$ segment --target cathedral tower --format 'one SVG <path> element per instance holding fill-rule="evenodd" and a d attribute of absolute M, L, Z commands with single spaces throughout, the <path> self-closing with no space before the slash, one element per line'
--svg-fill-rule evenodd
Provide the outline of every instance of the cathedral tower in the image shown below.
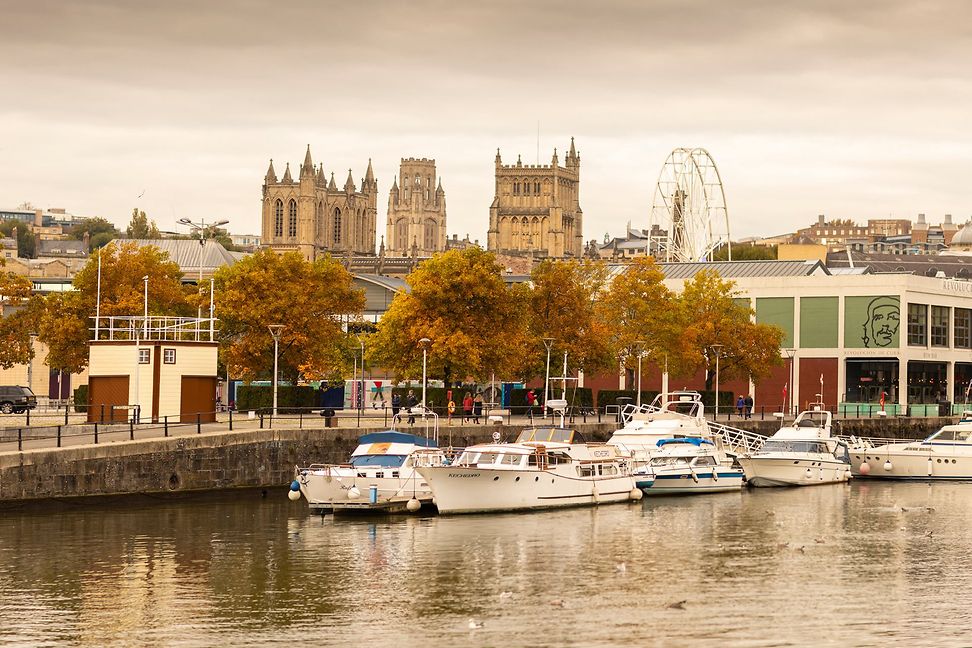
<path fill-rule="evenodd" d="M 350 168 L 343 188 L 338 188 L 332 171 L 329 183 L 322 164 L 315 169 L 309 145 L 297 179 L 293 178 L 288 162 L 282 178 L 278 181 L 272 160 L 266 174 L 262 190 L 262 239 L 265 245 L 279 252 L 298 251 L 309 261 L 324 253 L 347 255 L 374 255 L 377 226 L 377 182 L 374 176 L 370 160 L 360 188 L 356 187 Z"/>
<path fill-rule="evenodd" d="M 504 165 L 498 149 L 495 159 L 495 194 L 490 210 L 490 219 L 487 241 L 488 250 L 501 254 L 535 254 L 548 257 L 580 257 L 583 250 L 582 211 L 579 205 L 579 181 L 580 159 L 572 137 L 569 151 L 565 158 L 564 166 L 560 166 L 556 148 L 549 165 L 524 165 L 520 159 L 514 165 Z"/>
<path fill-rule="evenodd" d="M 387 216 L 387 250 L 391 255 L 408 256 L 414 251 L 420 256 L 428 256 L 446 249 L 446 211 L 445 194 L 440 180 L 436 178 L 435 159 L 401 158 L 399 182 L 396 178 L 390 191 Z"/>

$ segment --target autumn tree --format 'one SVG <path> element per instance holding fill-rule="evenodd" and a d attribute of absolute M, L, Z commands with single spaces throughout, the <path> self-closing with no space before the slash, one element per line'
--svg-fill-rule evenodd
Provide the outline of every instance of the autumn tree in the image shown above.
<path fill-rule="evenodd" d="M 48 366 L 76 373 L 81 371 L 88 363 L 87 343 L 90 338 L 98 297 L 98 254 L 102 261 L 100 311 L 102 317 L 139 315 L 143 314 L 144 290 L 143 276 L 149 277 L 148 306 L 150 315 L 190 316 L 194 313 L 188 300 L 188 293 L 181 283 L 182 274 L 177 264 L 169 260 L 168 255 L 153 246 L 139 246 L 131 241 L 119 245 L 110 243 L 93 256 L 74 278 L 75 291 L 47 296 L 39 323 L 40 340 L 49 346 Z"/>
<path fill-rule="evenodd" d="M 133 211 L 132 218 L 126 230 L 128 238 L 133 239 L 160 239 L 161 235 L 154 220 L 150 221 L 145 212 L 135 208 Z"/>
<path fill-rule="evenodd" d="M 379 323 L 377 332 L 367 342 L 369 360 L 387 369 L 399 379 L 421 378 L 422 360 L 421 338 L 429 338 L 428 361 L 429 375 L 442 377 L 447 383 L 469 377 L 485 381 L 494 372 L 507 377 L 519 374 L 533 345 L 528 336 L 528 289 L 521 285 L 507 286 L 493 254 L 477 248 L 444 252 L 424 262 L 406 278 L 411 291 L 398 293 Z"/>
<path fill-rule="evenodd" d="M 89 238 L 89 245 L 91 250 L 95 250 L 105 245 L 121 235 L 111 222 L 103 218 L 97 217 L 82 220 L 71 228 L 68 233 L 71 237 L 77 240 L 84 240 L 86 234 Z"/>
<path fill-rule="evenodd" d="M 27 223 L 19 220 L 9 220 L 0 222 L 0 236 L 7 237 L 12 237 L 16 228 L 17 253 L 20 258 L 35 258 L 36 254 L 36 240 L 34 235 L 30 230 Z"/>
<path fill-rule="evenodd" d="M 31 302 L 32 284 L 30 280 L 3 269 L 4 261 L 0 257 L 0 368 L 7 369 L 15 365 L 28 363 L 34 354 L 30 337 L 35 325 L 33 318 L 35 311 L 29 307 Z"/>
<path fill-rule="evenodd" d="M 250 380 L 272 374 L 274 343 L 268 325 L 283 324 L 278 360 L 281 373 L 295 381 L 299 379 L 332 379 L 341 377 L 349 372 L 353 350 L 343 325 L 358 318 L 364 306 L 364 294 L 353 287 L 351 274 L 338 262 L 328 256 L 309 263 L 296 251 L 279 256 L 267 248 L 215 272 L 216 302 L 220 328 L 222 358 L 234 375 Z"/>
<path fill-rule="evenodd" d="M 660 366 L 667 364 L 669 355 L 679 355 L 681 344 L 680 335 L 684 321 L 674 295 L 664 284 L 664 274 L 651 257 L 639 257 L 615 276 L 598 301 L 598 315 L 610 334 L 610 345 L 614 353 L 614 357 L 630 368 L 637 366 L 637 351 L 639 347 L 645 359 L 653 361 Z"/>
<path fill-rule="evenodd" d="M 617 360 L 611 348 L 609 331 L 604 321 L 597 316 L 596 298 L 604 286 L 607 274 L 606 266 L 601 261 L 544 260 L 531 273 L 532 289 L 529 296 L 529 323 L 531 374 L 543 373 L 546 354 L 542 338 L 555 338 L 554 347 L 559 356 L 567 351 L 569 367 L 591 372 L 617 366 Z"/>
<path fill-rule="evenodd" d="M 751 379 L 756 382 L 770 374 L 770 368 L 784 364 L 779 352 L 785 333 L 777 326 L 753 323 L 752 310 L 735 302 L 736 293 L 733 282 L 724 280 L 714 270 L 704 270 L 685 282 L 683 290 L 678 297 L 679 313 L 682 323 L 680 352 L 677 356 L 678 370 L 672 373 L 690 375 L 704 366 L 714 368 L 714 345 L 721 345 L 719 352 L 720 376 L 725 379 Z"/>

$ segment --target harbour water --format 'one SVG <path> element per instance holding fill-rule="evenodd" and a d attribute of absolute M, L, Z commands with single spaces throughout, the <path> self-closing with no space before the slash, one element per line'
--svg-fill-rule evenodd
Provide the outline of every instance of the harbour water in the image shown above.
<path fill-rule="evenodd" d="M 0 510 L 0 646 L 251 646 L 278 645 L 391 646 L 664 646 L 876 645 L 902 644 L 968 646 L 972 629 L 972 484 L 857 482 L 851 484 L 645 500 L 638 503 L 528 514 L 339 519 L 309 515 L 304 502 L 289 503 L 283 488 L 262 498 L 259 491 L 180 500 L 121 501 L 95 506 L 62 506 L 52 510 Z M 470 630 L 470 618 L 484 627 Z"/>

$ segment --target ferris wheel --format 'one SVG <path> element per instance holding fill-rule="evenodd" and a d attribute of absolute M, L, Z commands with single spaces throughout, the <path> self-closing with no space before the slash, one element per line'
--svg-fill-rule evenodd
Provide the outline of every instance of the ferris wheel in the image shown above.
<path fill-rule="evenodd" d="M 658 177 L 654 195 L 650 225 L 651 229 L 653 251 L 658 258 L 675 262 L 694 262 L 711 260 L 713 252 L 721 246 L 729 244 L 729 223 L 723 186 L 716 164 L 708 152 L 701 148 L 675 148 L 667 158 Z"/>

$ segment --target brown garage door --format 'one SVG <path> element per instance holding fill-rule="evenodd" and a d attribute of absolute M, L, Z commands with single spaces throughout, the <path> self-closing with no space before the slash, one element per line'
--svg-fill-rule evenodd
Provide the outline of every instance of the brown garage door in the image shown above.
<path fill-rule="evenodd" d="M 127 406 L 129 402 L 129 376 L 90 376 L 89 381 L 89 397 L 88 422 L 106 422 L 127 420 L 129 413 L 126 407 L 114 407 L 118 406 Z"/>
<path fill-rule="evenodd" d="M 215 398 L 217 382 L 217 377 L 205 377 L 183 376 L 181 387 L 181 414 L 180 421 L 184 423 L 194 423 L 197 419 L 199 413 L 201 422 L 215 422 Z"/>

